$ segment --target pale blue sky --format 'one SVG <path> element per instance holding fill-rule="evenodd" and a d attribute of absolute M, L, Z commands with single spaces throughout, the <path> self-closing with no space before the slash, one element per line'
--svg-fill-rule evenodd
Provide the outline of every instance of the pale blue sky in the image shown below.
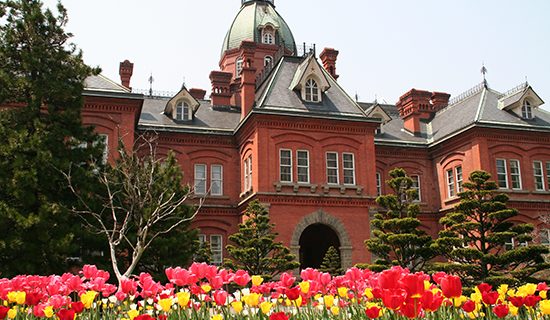
<path fill-rule="evenodd" d="M 289 25 L 298 44 L 304 42 L 316 44 L 319 52 L 325 47 L 333 47 L 340 51 L 337 66 L 340 84 L 353 96 L 357 92 L 361 101 L 372 101 L 376 95 L 380 101 L 396 102 L 400 95 L 412 88 L 446 92 L 457 95 L 482 81 L 480 71 L 483 60 L 488 70 L 487 78 L 491 87 L 500 91 L 505 91 L 524 81 L 525 77 L 542 98 L 550 106 L 550 0 L 472 0 L 452 1 L 432 0 L 366 1 L 348 0 L 333 1 L 323 0 L 275 0 L 276 8 Z M 148 88 L 147 79 L 151 71 L 155 79 L 154 89 L 174 91 L 180 88 L 184 76 L 187 88 L 196 87 L 210 89 L 209 72 L 218 68 L 220 50 L 225 34 L 240 7 L 240 0 L 210 0 L 206 1 L 174 0 L 96 0 L 92 1 L 63 0 L 69 12 L 69 30 L 75 34 L 74 42 L 84 51 L 85 60 L 88 64 L 100 66 L 107 77 L 119 82 L 118 63 L 126 58 L 135 63 L 131 85 L 136 88 Z M 57 0 L 45 0 L 48 6 L 55 4 Z"/>

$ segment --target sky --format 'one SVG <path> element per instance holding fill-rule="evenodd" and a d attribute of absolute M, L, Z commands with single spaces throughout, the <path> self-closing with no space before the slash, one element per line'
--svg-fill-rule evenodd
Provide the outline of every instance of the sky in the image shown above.
<path fill-rule="evenodd" d="M 336 67 L 340 83 L 351 96 L 358 95 L 360 101 L 370 102 L 377 98 L 379 102 L 395 103 L 401 95 L 412 88 L 446 92 L 456 96 L 483 81 L 480 71 L 483 63 L 488 70 L 487 79 L 490 87 L 502 93 L 527 80 L 547 104 L 544 109 L 550 109 L 550 1 L 546 0 L 384 0 L 298 0 L 275 0 L 276 9 L 288 23 L 298 44 L 316 44 L 319 53 L 325 47 L 332 47 L 340 51 Z M 240 0 L 96 0 L 92 1 L 62 0 L 63 5 L 68 9 L 69 21 L 67 29 L 74 34 L 73 42 L 83 51 L 86 64 L 101 67 L 105 76 L 119 82 L 118 68 L 121 61 L 128 59 L 135 64 L 130 86 L 135 88 L 149 89 L 148 77 L 153 74 L 155 90 L 177 91 L 184 81 L 188 88 L 210 89 L 209 72 L 219 69 L 220 52 L 224 37 L 241 5 Z M 53 8 L 58 0 L 44 0 L 45 5 Z"/>

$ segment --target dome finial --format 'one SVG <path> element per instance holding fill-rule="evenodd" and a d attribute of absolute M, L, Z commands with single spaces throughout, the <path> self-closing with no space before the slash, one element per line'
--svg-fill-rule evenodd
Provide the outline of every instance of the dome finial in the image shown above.
<path fill-rule="evenodd" d="M 272 4 L 274 7 L 274 0 L 241 0 L 241 5 L 243 5 L 250 2 L 266 2 Z"/>

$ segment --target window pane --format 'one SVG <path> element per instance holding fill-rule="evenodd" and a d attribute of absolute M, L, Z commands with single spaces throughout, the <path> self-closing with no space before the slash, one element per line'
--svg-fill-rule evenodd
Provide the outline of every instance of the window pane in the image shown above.
<path fill-rule="evenodd" d="M 539 234 L 540 236 L 540 244 L 546 245 L 550 245 L 550 230 L 548 229 L 541 229 Z"/>
<path fill-rule="evenodd" d="M 512 189 L 521 189 L 521 180 L 520 169 L 520 165 L 518 160 L 510 160 L 510 170 L 512 186 Z"/>
<path fill-rule="evenodd" d="M 223 251 L 222 236 L 220 235 L 211 235 L 210 238 L 210 242 L 212 257 L 212 264 L 217 265 L 221 265 L 223 261 Z"/>
<path fill-rule="evenodd" d="M 543 175 L 542 162 L 540 161 L 534 161 L 533 166 L 534 171 L 535 187 L 537 191 L 541 191 L 545 189 L 544 186 L 544 180 Z"/>
<path fill-rule="evenodd" d="M 309 183 L 309 153 L 306 151 L 297 151 L 297 166 L 298 182 L 307 183 Z"/>
<path fill-rule="evenodd" d="M 501 159 L 497 159 L 496 162 L 497 172 L 497 176 L 498 184 L 500 188 L 508 188 L 508 180 L 507 175 L 506 164 L 505 160 Z"/>
<path fill-rule="evenodd" d="M 344 184 L 354 185 L 355 183 L 354 159 L 354 155 L 349 153 L 344 153 L 343 156 L 343 168 L 344 180 Z"/>
<path fill-rule="evenodd" d="M 338 166 L 337 153 L 333 152 L 330 152 L 326 154 L 327 165 L 326 163 L 327 171 L 327 183 L 332 184 L 338 184 Z"/>
<path fill-rule="evenodd" d="M 205 194 L 206 192 L 206 165 L 202 164 L 196 164 L 195 167 L 194 173 L 195 181 L 194 186 L 196 195 L 197 194 Z"/>
<path fill-rule="evenodd" d="M 463 182 L 463 177 L 462 168 L 461 166 L 457 166 L 455 169 L 456 174 L 457 190 L 459 192 L 463 192 L 463 188 L 462 184 Z"/>
<path fill-rule="evenodd" d="M 280 181 L 285 182 L 291 182 L 292 180 L 292 165 L 291 150 L 280 150 Z"/>
<path fill-rule="evenodd" d="M 454 170 L 451 169 L 447 170 L 447 185 L 448 197 L 450 198 L 455 196 L 455 187 L 454 180 L 453 171 Z"/>
<path fill-rule="evenodd" d="M 546 170 L 547 184 L 547 188 L 550 189 L 550 162 L 546 162 Z"/>
<path fill-rule="evenodd" d="M 416 190 L 417 192 L 416 197 L 412 200 L 416 201 L 420 201 L 421 200 L 420 185 L 420 179 L 418 175 L 413 175 L 415 176 L 411 176 L 411 178 L 413 182 L 411 186 L 411 188 Z"/>
<path fill-rule="evenodd" d="M 214 195 L 222 195 L 223 193 L 223 167 L 220 165 L 212 165 L 211 170 L 211 194 Z"/>
<path fill-rule="evenodd" d="M 376 184 L 377 196 L 380 196 L 382 194 L 381 187 L 381 175 L 378 171 L 376 174 Z"/>

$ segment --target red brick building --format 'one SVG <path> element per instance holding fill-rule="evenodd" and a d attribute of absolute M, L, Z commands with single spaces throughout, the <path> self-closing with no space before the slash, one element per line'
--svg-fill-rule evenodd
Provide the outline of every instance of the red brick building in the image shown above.
<path fill-rule="evenodd" d="M 210 241 L 216 262 L 221 261 L 228 234 L 235 232 L 248 202 L 256 198 L 267 205 L 280 239 L 300 258 L 301 266 L 317 266 L 329 245 L 339 247 L 344 267 L 371 260 L 363 242 L 370 234 L 370 218 L 376 209 L 375 196 L 386 191 L 384 183 L 391 168 L 402 167 L 415 179 L 422 211 L 423 228 L 436 235 L 439 217 L 457 203 L 456 193 L 462 190 L 462 183 L 473 170 L 482 169 L 490 172 L 501 188 L 511 199 L 511 205 L 521 212 L 517 222 L 531 222 L 537 226 L 537 241 L 550 244 L 549 230 L 542 221 L 550 212 L 550 114 L 539 107 L 544 103 L 529 84 L 524 84 L 502 94 L 484 82 L 450 100 L 449 94 L 411 89 L 395 105 L 356 102 L 338 85 L 336 67 L 338 51 L 326 48 L 318 56 L 314 48 L 298 47 L 288 26 L 275 9 L 273 0 L 242 0 L 242 5 L 224 40 L 218 70 L 210 73 L 212 86 L 209 100 L 205 98 L 206 90 L 182 88 L 178 93 L 168 96 L 135 93 L 129 88 L 133 65 L 127 61 L 120 64 L 121 85 L 102 76 L 92 77 L 86 81 L 84 123 L 95 126 L 98 132 L 107 136 L 109 150 L 113 151 L 119 138 L 130 148 L 137 134 L 145 132 L 158 132 L 160 153 L 175 152 L 187 180 L 206 201 L 193 226 L 200 229 L 202 239 Z"/>

